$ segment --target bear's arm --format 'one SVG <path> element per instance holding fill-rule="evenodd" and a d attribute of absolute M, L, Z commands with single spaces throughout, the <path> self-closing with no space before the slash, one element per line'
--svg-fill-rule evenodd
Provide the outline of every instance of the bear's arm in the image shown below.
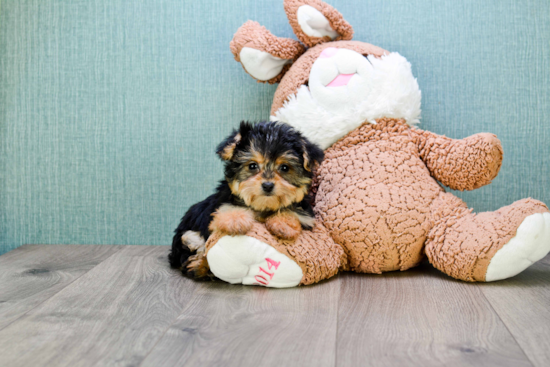
<path fill-rule="evenodd" d="M 412 128 L 412 133 L 416 139 L 421 159 L 424 161 L 432 176 L 444 185 L 455 190 L 473 190 L 488 184 L 497 176 L 502 163 L 503 153 L 500 141 L 494 134 L 486 133 L 476 134 L 463 139 L 453 139 L 418 129 Z"/>

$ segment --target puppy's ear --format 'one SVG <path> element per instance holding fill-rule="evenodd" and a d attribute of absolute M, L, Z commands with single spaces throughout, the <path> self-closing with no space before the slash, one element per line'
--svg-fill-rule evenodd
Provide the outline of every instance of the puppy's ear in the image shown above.
<path fill-rule="evenodd" d="M 253 124 L 243 121 L 239 125 L 239 130 L 235 130 L 223 141 L 219 144 L 216 150 L 216 154 L 218 154 L 222 160 L 227 161 L 231 160 L 233 158 L 234 152 L 237 146 L 249 133 L 253 128 Z"/>
<path fill-rule="evenodd" d="M 235 149 L 238 143 L 242 140 L 242 136 L 238 131 L 234 130 L 223 142 L 218 145 L 216 152 L 222 160 L 227 161 L 231 160 L 234 154 Z"/>
<path fill-rule="evenodd" d="M 319 43 L 342 40 L 351 40 L 353 36 L 353 29 L 351 26 L 336 9 L 320 0 L 284 0 L 284 8 L 290 24 L 299 40 L 303 42 L 307 47 L 312 47 Z"/>
<path fill-rule="evenodd" d="M 317 145 L 312 143 L 307 140 L 303 140 L 303 149 L 304 169 L 310 172 L 314 170 L 322 161 L 324 157 L 324 153 L 322 149 Z"/>
<path fill-rule="evenodd" d="M 230 48 L 236 61 L 240 62 L 247 73 L 260 82 L 266 82 L 271 84 L 278 83 L 294 61 L 305 51 L 305 47 L 297 41 L 290 39 L 277 37 L 270 33 L 267 29 L 256 22 L 252 21 L 248 21 L 238 29 L 230 43 Z"/>

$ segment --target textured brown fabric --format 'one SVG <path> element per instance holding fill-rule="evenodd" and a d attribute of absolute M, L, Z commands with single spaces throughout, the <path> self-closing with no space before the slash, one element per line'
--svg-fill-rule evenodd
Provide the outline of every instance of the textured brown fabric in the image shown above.
<path fill-rule="evenodd" d="M 292 66 L 283 77 L 275 93 L 271 110 L 271 115 L 275 115 L 276 111 L 281 108 L 288 97 L 295 94 L 299 88 L 309 80 L 309 75 L 312 66 L 323 50 L 329 47 L 350 49 L 364 55 L 372 55 L 379 57 L 389 52 L 379 47 L 367 43 L 356 41 L 340 41 L 338 42 L 329 42 L 321 44 L 307 50 Z"/>
<path fill-rule="evenodd" d="M 309 47 L 312 47 L 320 43 L 332 41 L 330 37 L 310 37 L 303 32 L 297 20 L 297 14 L 298 8 L 304 5 L 309 5 L 321 12 L 328 20 L 333 30 L 334 30 L 340 35 L 333 41 L 346 40 L 351 40 L 353 36 L 353 28 L 336 9 L 320 0 L 284 0 L 284 8 L 290 24 L 299 40 Z"/>
<path fill-rule="evenodd" d="M 335 241 L 343 246 L 349 259 L 350 269 L 357 272 L 374 273 L 395 270 L 405 270 L 417 265 L 423 258 L 424 243 L 431 228 L 430 204 L 443 190 L 432 177 L 420 157 L 416 141 L 405 121 L 392 119 L 379 119 L 376 125 L 367 123 L 340 140 L 325 152 L 325 159 L 319 169 L 319 182 L 316 193 L 315 212 L 323 222 Z"/>
<path fill-rule="evenodd" d="M 459 140 L 452 139 L 429 132 L 416 129 L 411 130 L 417 136 L 421 157 L 434 177 L 443 184 L 455 190 L 473 190 L 488 184 L 496 177 L 502 164 L 503 152 L 499 139 L 493 134 L 484 133 L 478 134 Z"/>
<path fill-rule="evenodd" d="M 490 261 L 497 251 L 515 236 L 518 227 L 527 216 L 537 213 L 549 212 L 547 206 L 539 201 L 531 199 L 524 199 L 515 202 L 494 212 L 474 213 L 460 199 L 449 193 L 441 193 L 433 203 L 431 208 L 434 225 L 428 236 L 426 247 L 426 253 L 430 262 L 438 269 L 454 278 L 472 282 L 477 281 L 485 281 L 486 272 Z"/>
<path fill-rule="evenodd" d="M 434 178 L 441 179 L 457 188 L 472 189 L 488 183 L 497 175 L 502 159 L 502 149 L 498 140 L 491 134 L 479 134 L 460 140 L 454 140 L 407 126 L 404 120 L 380 119 L 376 125 L 365 124 L 339 141 L 326 151 L 324 161 L 315 180 L 315 211 L 337 244 L 342 244 L 347 255 L 351 271 L 377 273 L 393 270 L 405 270 L 418 264 L 423 257 L 425 244 L 429 259 L 438 269 L 456 278 L 471 281 L 484 281 L 489 262 L 498 249 L 510 240 L 525 217 L 532 214 L 549 211 L 543 203 L 530 199 L 522 200 L 495 212 L 474 214 L 463 201 L 442 189 Z"/>
<path fill-rule="evenodd" d="M 281 59 L 296 60 L 305 50 L 304 46 L 297 41 L 291 39 L 276 37 L 257 22 L 253 21 L 247 21 L 238 29 L 230 43 L 230 48 L 236 61 L 240 62 L 240 52 L 243 47 L 248 47 L 263 51 Z M 271 79 L 266 81 L 257 81 L 272 84 L 279 82 L 292 64 L 286 64 L 278 75 Z M 243 69 L 247 72 L 243 65 Z"/>
<path fill-rule="evenodd" d="M 318 224 L 310 231 L 303 231 L 299 238 L 295 241 L 289 241 L 277 239 L 267 231 L 263 224 L 256 223 L 247 235 L 262 241 L 271 246 L 281 253 L 294 260 L 301 268 L 303 272 L 303 277 L 299 285 L 309 285 L 331 277 L 337 274 L 338 270 L 347 268 L 347 260 L 342 247 L 334 243 L 323 226 Z M 214 232 L 209 238 L 206 244 L 206 253 L 212 248 L 223 235 L 218 232 Z"/>

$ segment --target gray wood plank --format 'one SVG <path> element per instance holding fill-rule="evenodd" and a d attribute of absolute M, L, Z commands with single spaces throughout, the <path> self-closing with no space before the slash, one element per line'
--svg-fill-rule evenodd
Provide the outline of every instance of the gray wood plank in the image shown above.
<path fill-rule="evenodd" d="M 539 261 L 540 263 L 544 263 L 545 264 L 550 265 L 550 254 L 546 256 L 546 257 Z"/>
<path fill-rule="evenodd" d="M 547 260 L 535 264 L 515 277 L 499 282 L 483 284 L 480 288 L 484 294 L 531 361 L 536 366 L 550 366 L 550 265 L 545 264 Z"/>
<path fill-rule="evenodd" d="M 196 290 L 193 300 L 145 360 L 142 366 L 258 366 L 334 366 L 335 358 L 336 316 L 340 287 L 339 278 L 334 278 L 326 282 L 312 286 L 288 289 L 270 289 L 246 286 L 231 286 L 221 283 L 206 284 Z"/>
<path fill-rule="evenodd" d="M 4 328 L 35 307 L 51 297 L 120 249 L 120 246 L 61 245 L 25 245 L 0 256 L 0 330 Z"/>
<path fill-rule="evenodd" d="M 337 366 L 497 366 L 531 366 L 530 362 L 483 295 L 478 285 L 453 280 L 427 265 L 421 267 L 403 272 L 390 273 L 379 276 L 373 275 L 344 274 L 341 278 L 342 284 L 338 322 L 337 353 Z"/>
<path fill-rule="evenodd" d="M 182 277 L 180 273 L 169 268 L 166 257 L 169 248 L 165 246 L 126 246 L 51 298 L 4 329 L 0 331 L 0 365 L 11 366 L 92 366 L 137 365 L 181 312 L 191 295 L 196 283 Z"/>

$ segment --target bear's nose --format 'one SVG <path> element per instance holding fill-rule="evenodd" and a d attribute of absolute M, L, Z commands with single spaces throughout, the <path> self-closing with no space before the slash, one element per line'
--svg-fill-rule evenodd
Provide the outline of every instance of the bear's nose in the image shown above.
<path fill-rule="evenodd" d="M 274 183 L 272 182 L 266 182 L 262 183 L 262 188 L 264 191 L 264 192 L 268 193 L 272 192 L 274 187 Z"/>
<path fill-rule="evenodd" d="M 335 55 L 338 51 L 338 49 L 333 47 L 329 47 L 325 49 L 324 49 L 320 55 L 320 57 L 327 58 L 329 58 Z"/>

